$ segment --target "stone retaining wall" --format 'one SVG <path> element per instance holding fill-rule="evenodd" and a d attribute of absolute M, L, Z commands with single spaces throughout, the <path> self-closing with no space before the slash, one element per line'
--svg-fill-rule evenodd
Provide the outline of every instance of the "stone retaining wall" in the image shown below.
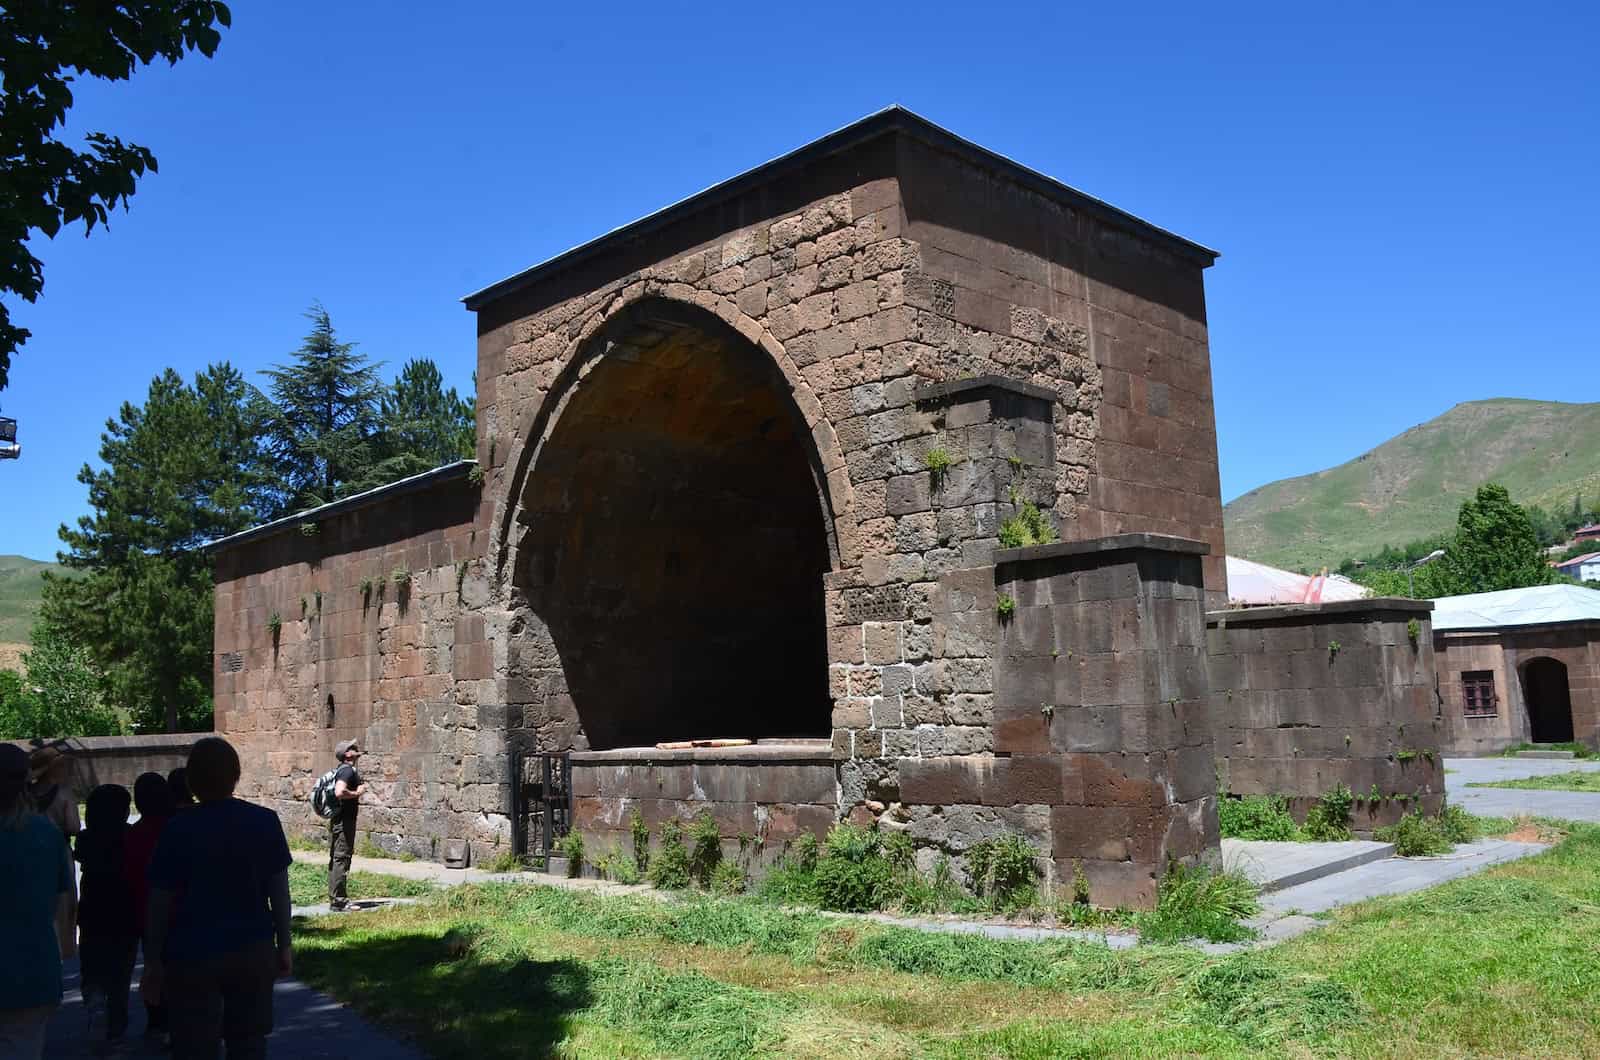
<path fill-rule="evenodd" d="M 837 771 L 826 740 L 807 743 L 774 743 L 739 748 L 676 750 L 633 748 L 572 754 L 574 826 L 584 835 L 590 861 L 614 847 L 632 854 L 630 819 L 637 809 L 650 829 L 654 841 L 666 821 L 675 820 L 686 825 L 704 811 L 710 811 L 723 839 L 724 855 L 754 868 L 768 864 L 803 832 L 822 839 L 837 817 Z"/>
<path fill-rule="evenodd" d="M 184 765 L 193 742 L 206 733 L 181 733 L 107 737 L 80 737 L 58 740 L 8 741 L 28 751 L 49 745 L 71 755 L 73 762 L 69 782 L 81 802 L 93 788 L 101 784 L 120 784 L 131 791 L 136 777 L 145 772 L 157 772 L 164 776 L 173 769 Z"/>
<path fill-rule="evenodd" d="M 1231 795 L 1286 795 L 1298 820 L 1320 796 L 1343 783 L 1359 800 L 1352 825 L 1361 833 L 1392 822 L 1413 808 L 1436 814 L 1444 805 L 1441 724 L 1435 692 L 1434 652 L 1427 600 L 1376 599 L 1322 604 L 1215 611 L 1206 615 L 1218 784 Z"/>

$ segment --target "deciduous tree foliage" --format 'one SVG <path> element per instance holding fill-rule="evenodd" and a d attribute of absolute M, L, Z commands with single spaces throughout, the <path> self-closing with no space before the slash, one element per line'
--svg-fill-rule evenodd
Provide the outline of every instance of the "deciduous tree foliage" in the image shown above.
<path fill-rule="evenodd" d="M 1463 503 L 1459 511 L 1456 536 L 1442 561 L 1452 580 L 1454 593 L 1471 593 L 1549 584 L 1559 577 L 1548 563 L 1527 513 L 1512 501 L 1507 490 L 1499 484 L 1490 483 L 1478 488 L 1474 496 Z"/>
<path fill-rule="evenodd" d="M 127 204 L 144 172 L 156 172 L 157 160 L 148 148 L 99 132 L 89 133 L 80 151 L 56 138 L 74 99 L 69 85 L 79 75 L 119 82 L 159 56 L 174 64 L 192 49 L 210 57 L 221 42 L 219 28 L 232 24 L 228 6 L 213 0 L 90 0 L 23 0 L 0 7 L 0 235 L 0 289 L 33 303 L 43 288 L 42 264 L 26 246 L 34 231 L 53 238 L 61 228 L 82 221 L 86 235 L 107 222 L 110 210 Z M 0 390 L 7 385 L 11 355 L 29 338 L 28 330 L 12 324 L 7 306 L 0 304 Z"/>
<path fill-rule="evenodd" d="M 1505 487 L 1491 482 L 1479 488 L 1459 509 L 1456 533 L 1448 538 L 1420 541 L 1394 552 L 1394 565 L 1354 571 L 1353 577 L 1379 595 L 1429 598 L 1540 585 L 1561 580 L 1548 561 L 1529 512 L 1512 501 Z M 1406 568 L 1434 547 L 1444 547 L 1444 557 L 1411 570 L 1409 579 Z M 1378 558 L 1388 559 L 1389 548 Z"/>
<path fill-rule="evenodd" d="M 11 670 L 0 671 L 0 739 L 55 739 L 74 736 L 116 735 L 123 731 L 123 720 L 105 703 L 100 676 L 87 650 L 73 644 L 63 632 L 47 622 L 39 622 L 32 632 L 32 649 L 24 655 L 25 675 Z"/>
<path fill-rule="evenodd" d="M 103 678 L 107 700 L 128 710 L 140 731 L 205 728 L 210 719 L 212 604 L 211 560 L 197 546 L 269 518 L 275 503 L 274 479 L 259 440 L 262 428 L 260 395 L 226 362 L 199 373 L 191 386 L 170 369 L 153 380 L 143 406 L 125 405 L 102 435 L 100 471 L 85 465 L 78 477 L 88 488 L 92 514 L 80 518 L 76 528 L 60 527 L 64 564 L 82 574 L 77 578 L 46 577 L 41 617 L 90 654 Z"/>

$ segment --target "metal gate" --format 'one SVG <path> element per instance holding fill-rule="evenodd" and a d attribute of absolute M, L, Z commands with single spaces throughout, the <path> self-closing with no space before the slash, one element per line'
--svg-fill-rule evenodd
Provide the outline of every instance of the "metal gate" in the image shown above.
<path fill-rule="evenodd" d="M 536 860 L 541 868 L 547 866 L 556 842 L 570 830 L 572 809 L 571 788 L 571 757 L 569 752 L 525 752 L 518 748 L 511 752 L 513 851 L 520 856 Z"/>

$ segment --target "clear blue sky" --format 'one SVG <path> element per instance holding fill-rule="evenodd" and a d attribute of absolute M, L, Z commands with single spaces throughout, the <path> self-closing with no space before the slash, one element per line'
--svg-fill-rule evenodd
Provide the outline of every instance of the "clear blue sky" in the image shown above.
<path fill-rule="evenodd" d="M 52 557 L 56 526 L 84 510 L 76 469 L 95 456 L 102 422 L 168 364 L 186 374 L 222 358 L 253 374 L 297 347 L 309 302 L 323 300 L 342 335 L 394 369 L 410 356 L 433 356 L 456 386 L 469 385 L 475 332 L 459 296 L 897 101 L 962 135 L 1223 253 L 1207 282 L 1224 496 L 1343 461 L 1460 401 L 1496 396 L 1600 401 L 1595 313 L 1599 306 L 1600 8 L 1591 3 L 1499 5 L 1285 4 L 792 5 L 323 3 L 240 1 L 217 56 L 142 70 L 131 83 L 79 85 L 73 130 L 103 129 L 153 147 L 161 165 L 109 231 L 37 241 L 47 269 L 43 299 L 15 313 L 36 335 L 16 360 L 0 409 L 20 420 L 25 458 L 0 465 L 0 552 Z"/>

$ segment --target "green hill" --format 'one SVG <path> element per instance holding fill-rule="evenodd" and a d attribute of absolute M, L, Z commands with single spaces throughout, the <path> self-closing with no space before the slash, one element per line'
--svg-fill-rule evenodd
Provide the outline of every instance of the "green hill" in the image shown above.
<path fill-rule="evenodd" d="M 39 606 L 42 592 L 41 572 L 60 570 L 59 564 L 37 561 L 14 555 L 0 555 L 0 643 L 28 643 L 33 622 Z"/>
<path fill-rule="evenodd" d="M 1491 480 L 1505 485 L 1516 501 L 1565 512 L 1580 491 L 1587 506 L 1600 499 L 1600 403 L 1580 404 L 1513 399 L 1493 399 L 1460 404 L 1435 419 L 1414 427 L 1347 463 L 1317 473 L 1273 482 L 1236 498 L 1224 508 L 1229 553 L 1291 569 L 1318 567 L 1452 529 L 1460 502 L 1480 485 Z"/>

